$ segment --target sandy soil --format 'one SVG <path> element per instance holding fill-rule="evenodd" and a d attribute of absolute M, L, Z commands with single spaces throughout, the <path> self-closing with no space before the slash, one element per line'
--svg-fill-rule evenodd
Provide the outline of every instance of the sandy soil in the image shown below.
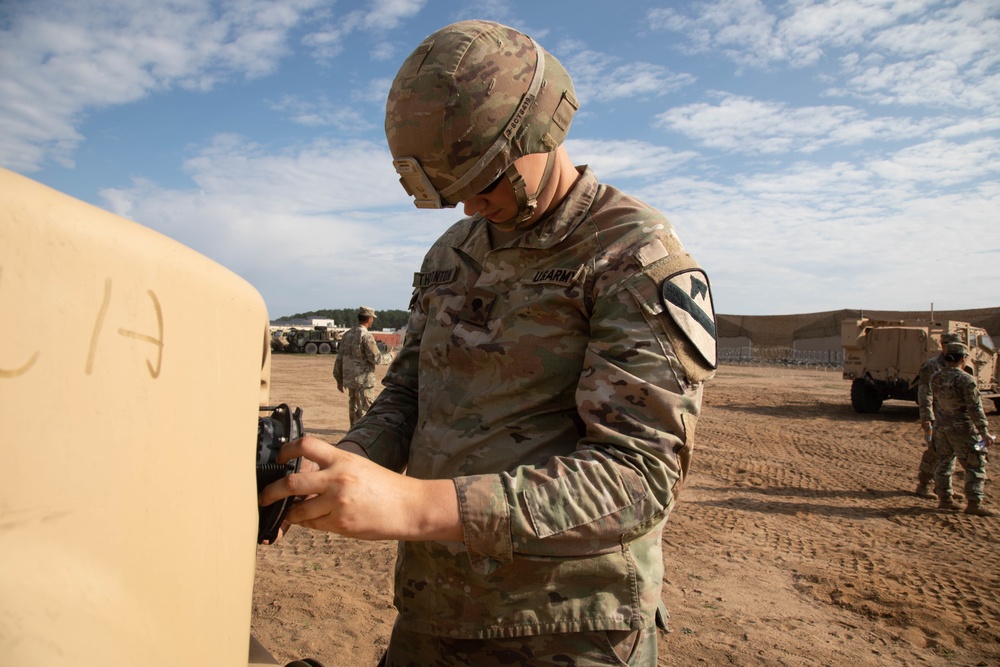
<path fill-rule="evenodd" d="M 922 445 L 916 405 L 889 401 L 877 415 L 855 415 L 849 404 L 849 384 L 835 371 L 726 366 L 708 386 L 691 476 L 668 526 L 663 547 L 667 571 L 663 597 L 671 613 L 671 632 L 660 636 L 660 665 L 846 665 L 1000 665 L 1000 519 L 936 511 L 936 502 L 912 495 Z M 252 632 L 281 662 L 311 656 L 329 667 L 375 665 L 384 648 L 394 619 L 391 576 L 395 544 L 357 541 L 297 528 L 276 545 L 258 547 Z M 335 443 L 347 431 L 346 396 L 337 392 L 331 376 L 333 358 L 280 355 L 273 362 L 271 402 L 303 407 L 306 431 Z M 988 481 L 986 502 L 998 506 L 998 482 Z M 991 431 L 1000 433 L 1000 416 L 988 405 Z"/>

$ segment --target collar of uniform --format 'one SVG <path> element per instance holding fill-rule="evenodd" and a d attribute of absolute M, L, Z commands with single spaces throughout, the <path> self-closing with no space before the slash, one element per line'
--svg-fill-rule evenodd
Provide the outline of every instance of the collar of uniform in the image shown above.
<path fill-rule="evenodd" d="M 518 240 L 518 245 L 524 247 L 548 248 L 561 242 L 575 230 L 583 222 L 595 199 L 599 184 L 596 176 L 589 166 L 576 167 L 580 175 L 562 202 L 552 213 L 541 220 L 530 230 Z"/>

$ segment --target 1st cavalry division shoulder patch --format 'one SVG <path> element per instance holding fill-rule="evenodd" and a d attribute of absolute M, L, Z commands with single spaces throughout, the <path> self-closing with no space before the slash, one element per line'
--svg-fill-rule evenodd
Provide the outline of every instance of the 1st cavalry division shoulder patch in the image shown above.
<path fill-rule="evenodd" d="M 661 294 L 664 306 L 675 322 L 711 368 L 717 368 L 717 334 L 713 304 L 707 276 L 703 271 L 695 269 L 680 272 L 664 280 L 661 287 Z"/>

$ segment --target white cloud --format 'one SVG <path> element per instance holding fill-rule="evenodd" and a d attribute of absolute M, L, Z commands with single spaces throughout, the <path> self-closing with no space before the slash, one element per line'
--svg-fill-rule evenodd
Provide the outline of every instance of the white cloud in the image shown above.
<path fill-rule="evenodd" d="M 396 47 L 393 43 L 386 41 L 382 41 L 373 45 L 370 51 L 370 57 L 376 61 L 388 61 L 397 59 L 397 51 Z"/>
<path fill-rule="evenodd" d="M 789 22 L 789 34 L 793 40 L 813 39 L 833 47 L 848 46 L 856 56 L 843 59 L 845 84 L 830 91 L 834 94 L 850 93 L 883 104 L 950 106 L 966 109 L 997 108 L 1000 91 L 1000 78 L 996 73 L 996 66 L 1000 59 L 1000 22 L 995 1 L 973 0 L 931 3 L 911 0 L 904 2 L 860 2 L 847 4 L 852 7 L 850 29 L 843 29 L 844 3 L 825 5 L 822 10 L 829 20 L 820 22 L 820 32 L 803 34 L 795 30 L 795 21 L 809 11 L 797 13 Z"/>
<path fill-rule="evenodd" d="M 273 154 L 264 147 L 234 135 L 217 135 L 213 142 L 184 164 L 184 169 L 199 188 L 199 192 L 230 201 L 238 200 L 252 202 L 251 208 L 270 214 L 279 209 L 305 215 L 366 209 L 388 205 L 400 205 L 406 201 L 405 194 L 398 185 L 387 149 L 383 146 L 364 141 L 333 141 L 320 139 Z"/>
<path fill-rule="evenodd" d="M 351 11 L 324 22 L 320 28 L 305 35 L 302 40 L 303 45 L 311 48 L 314 58 L 325 63 L 343 52 L 345 40 L 353 33 L 360 30 L 380 33 L 397 28 L 406 20 L 416 15 L 426 5 L 426 0 L 371 0 L 369 8 Z M 374 59 L 381 60 L 389 58 L 394 52 L 391 44 L 383 42 L 376 45 L 371 54 Z"/>
<path fill-rule="evenodd" d="M 647 14 L 651 28 L 679 33 L 685 40 L 682 47 L 693 53 L 719 53 L 743 67 L 767 68 L 786 63 L 797 68 L 818 64 L 825 58 L 841 58 L 845 82 L 831 86 L 830 95 L 852 94 L 881 103 L 950 105 L 962 108 L 996 108 L 1000 86 L 995 68 L 1000 56 L 1000 21 L 995 0 L 819 0 L 794 0 L 767 6 L 758 0 L 721 0 L 693 5 L 688 12 L 672 9 L 654 9 Z"/>
<path fill-rule="evenodd" d="M 738 62 L 748 65 L 761 66 L 771 62 L 788 58 L 787 45 L 782 42 L 775 33 L 778 20 L 760 0 L 720 0 L 716 2 L 693 5 L 696 12 L 694 16 L 669 8 L 658 8 L 650 10 L 646 16 L 651 29 L 677 32 L 684 36 L 688 43 L 688 49 L 696 53 L 717 51 Z"/>
<path fill-rule="evenodd" d="M 576 164 L 587 164 L 592 166 L 601 181 L 612 181 L 631 178 L 646 179 L 661 177 L 668 173 L 677 171 L 681 165 L 695 157 L 694 152 L 675 152 L 668 148 L 637 141 L 613 141 L 586 139 L 568 139 L 566 143 L 567 150 Z"/>
<path fill-rule="evenodd" d="M 925 181 L 888 180 L 875 169 L 841 162 L 825 166 L 801 161 L 784 169 L 748 172 L 730 183 L 674 175 L 631 191 L 660 209 L 673 222 L 685 246 L 710 274 L 718 312 L 733 314 L 772 314 L 813 312 L 849 307 L 900 309 L 923 308 L 931 301 L 956 309 L 970 303 L 979 308 L 995 301 L 997 275 L 993 258 L 1000 256 L 1000 243 L 993 232 L 1000 203 L 1000 186 L 994 178 L 954 191 L 926 187 Z M 939 278 L 948 269 L 961 267 L 963 287 L 960 295 Z M 948 230 L 961 229 L 962 238 L 975 239 L 975 243 L 944 243 Z M 906 151 L 895 158 L 905 162 Z"/>
<path fill-rule="evenodd" d="M 782 102 L 772 102 L 728 95 L 717 104 L 699 103 L 673 108 L 657 116 L 657 124 L 681 133 L 708 147 L 739 153 L 760 154 L 812 153 L 829 146 L 854 145 L 873 140 L 899 140 L 923 136 L 942 121 L 898 118 L 868 118 L 863 111 L 849 106 L 820 106 L 792 107 Z"/>
<path fill-rule="evenodd" d="M 152 93 L 177 87 L 204 91 L 233 76 L 256 77 L 271 72 L 285 52 L 288 33 L 307 12 L 326 0 L 287 0 L 278 4 L 264 0 L 230 0 L 209 5 L 198 0 L 179 0 L 169 3 L 155 3 L 138 0 L 110 0 L 66 3 L 55 0 L 38 0 L 22 4 L 0 35 L 0 164 L 24 172 L 36 171 L 50 158 L 64 165 L 72 164 L 72 152 L 83 138 L 75 127 L 87 111 L 136 101 Z"/>
<path fill-rule="evenodd" d="M 971 77 L 955 62 L 931 56 L 917 60 L 885 63 L 880 61 L 860 62 L 844 70 L 846 80 L 842 86 L 831 87 L 829 94 L 834 95 L 853 95 L 882 105 L 897 104 L 913 106 L 948 107 L 963 109 L 985 109 L 995 113 L 1000 105 L 1000 75 L 992 74 L 980 77 Z"/>
<path fill-rule="evenodd" d="M 779 23 L 779 33 L 784 41 L 797 45 L 817 43 L 833 47 L 845 47 L 860 44 L 872 35 L 903 20 L 909 20 L 919 16 L 929 8 L 926 0 L 827 0 L 818 2 L 812 1 L 789 3 L 790 14 Z"/>
<path fill-rule="evenodd" d="M 383 109 L 393 80 L 389 78 L 378 78 L 371 79 L 363 89 L 354 91 L 351 96 L 353 100 L 369 103 L 375 105 Z"/>
<path fill-rule="evenodd" d="M 184 189 L 165 188 L 144 179 L 135 181 L 130 188 L 106 189 L 101 193 L 109 210 L 137 221 L 196 249 L 241 275 L 260 290 L 275 316 L 310 310 L 330 302 L 332 293 L 370 294 L 372 303 L 393 309 L 408 302 L 412 273 L 419 270 L 421 258 L 433 241 L 460 214 L 453 210 L 431 212 L 415 210 L 400 186 L 385 147 L 366 142 L 316 141 L 276 154 L 234 135 L 220 135 L 184 166 L 196 187 Z M 377 267 L 378 280 L 372 283 L 373 267 Z"/>
<path fill-rule="evenodd" d="M 404 20 L 414 17 L 425 5 L 427 0 L 373 0 L 371 9 L 365 16 L 365 26 L 370 29 L 376 29 L 387 30 L 397 28 Z"/>
<path fill-rule="evenodd" d="M 662 96 L 694 82 L 696 78 L 689 74 L 672 73 L 668 68 L 646 62 L 621 64 L 619 59 L 604 53 L 588 50 L 580 50 L 560 60 L 571 74 L 578 97 L 583 105 L 590 100 L 605 101 L 642 96 Z"/>
<path fill-rule="evenodd" d="M 71 164 L 82 141 L 89 141 L 78 170 L 44 168 L 42 179 L 93 200 L 99 187 L 106 206 L 172 236 L 240 273 L 262 292 L 274 316 L 361 301 L 396 309 L 408 303 L 410 282 L 425 250 L 462 212 L 415 210 L 396 181 L 383 140 L 381 109 L 399 59 L 435 27 L 473 15 L 500 20 L 534 36 L 566 64 L 585 103 L 566 145 L 575 162 L 592 165 L 600 179 L 656 205 L 675 223 L 685 245 L 711 274 L 720 313 L 804 312 L 857 306 L 897 309 L 934 302 L 953 304 L 928 267 L 960 267 L 974 306 L 995 305 L 1000 156 L 1000 48 L 996 0 L 733 0 L 667 4 L 649 14 L 653 31 L 678 30 L 678 35 L 626 32 L 644 24 L 638 9 L 599 26 L 582 14 L 555 19 L 552 12 L 530 12 L 530 0 L 446 3 L 313 0 L 78 0 L 20 0 L 0 23 L 0 161 L 20 171 Z M 957 224 L 976 244 L 942 245 L 944 229 Z M 247 136 L 219 135 L 205 147 L 206 136 L 229 129 Z M 156 95 L 155 104 L 131 104 Z"/>
<path fill-rule="evenodd" d="M 954 121 L 941 128 L 936 132 L 936 136 L 944 138 L 952 138 L 977 135 L 1000 130 L 1000 116 L 994 117 L 979 117 L 960 119 Z"/>
<path fill-rule="evenodd" d="M 346 33 L 343 27 L 327 24 L 322 29 L 311 32 L 302 38 L 302 44 L 310 48 L 314 57 L 321 62 L 326 62 L 341 54 L 343 50 Z"/>
<path fill-rule="evenodd" d="M 332 104 L 324 95 L 314 101 L 303 99 L 297 96 L 287 95 L 268 104 L 270 109 L 286 113 L 291 120 L 298 124 L 311 127 L 332 127 L 351 134 L 357 134 L 370 130 L 376 126 L 369 115 L 361 113 L 358 109 L 348 106 Z"/>
<path fill-rule="evenodd" d="M 961 144 L 940 140 L 934 140 L 914 145 L 901 150 L 890 159 L 871 162 L 870 168 L 885 179 L 938 186 L 945 186 L 972 181 L 982 178 L 997 178 L 1000 174 L 1000 138 L 984 137 Z"/>
<path fill-rule="evenodd" d="M 971 65 L 982 70 L 996 64 L 1000 51 L 997 46 L 1000 38 L 1000 20 L 998 20 L 996 3 L 968 1 L 957 3 L 918 3 L 925 12 L 909 12 L 908 18 L 916 18 L 916 21 L 887 23 L 882 30 L 872 32 L 871 39 L 872 50 L 909 58 L 917 58 L 931 55 L 954 63 L 960 66 Z"/>

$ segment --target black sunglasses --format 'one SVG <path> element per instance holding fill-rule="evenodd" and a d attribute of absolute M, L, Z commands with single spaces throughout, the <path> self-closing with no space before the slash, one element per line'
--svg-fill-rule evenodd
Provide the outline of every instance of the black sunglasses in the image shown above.
<path fill-rule="evenodd" d="M 496 179 L 480 191 L 477 195 L 485 195 L 489 194 L 496 189 L 505 175 L 504 173 L 501 173 Z"/>

